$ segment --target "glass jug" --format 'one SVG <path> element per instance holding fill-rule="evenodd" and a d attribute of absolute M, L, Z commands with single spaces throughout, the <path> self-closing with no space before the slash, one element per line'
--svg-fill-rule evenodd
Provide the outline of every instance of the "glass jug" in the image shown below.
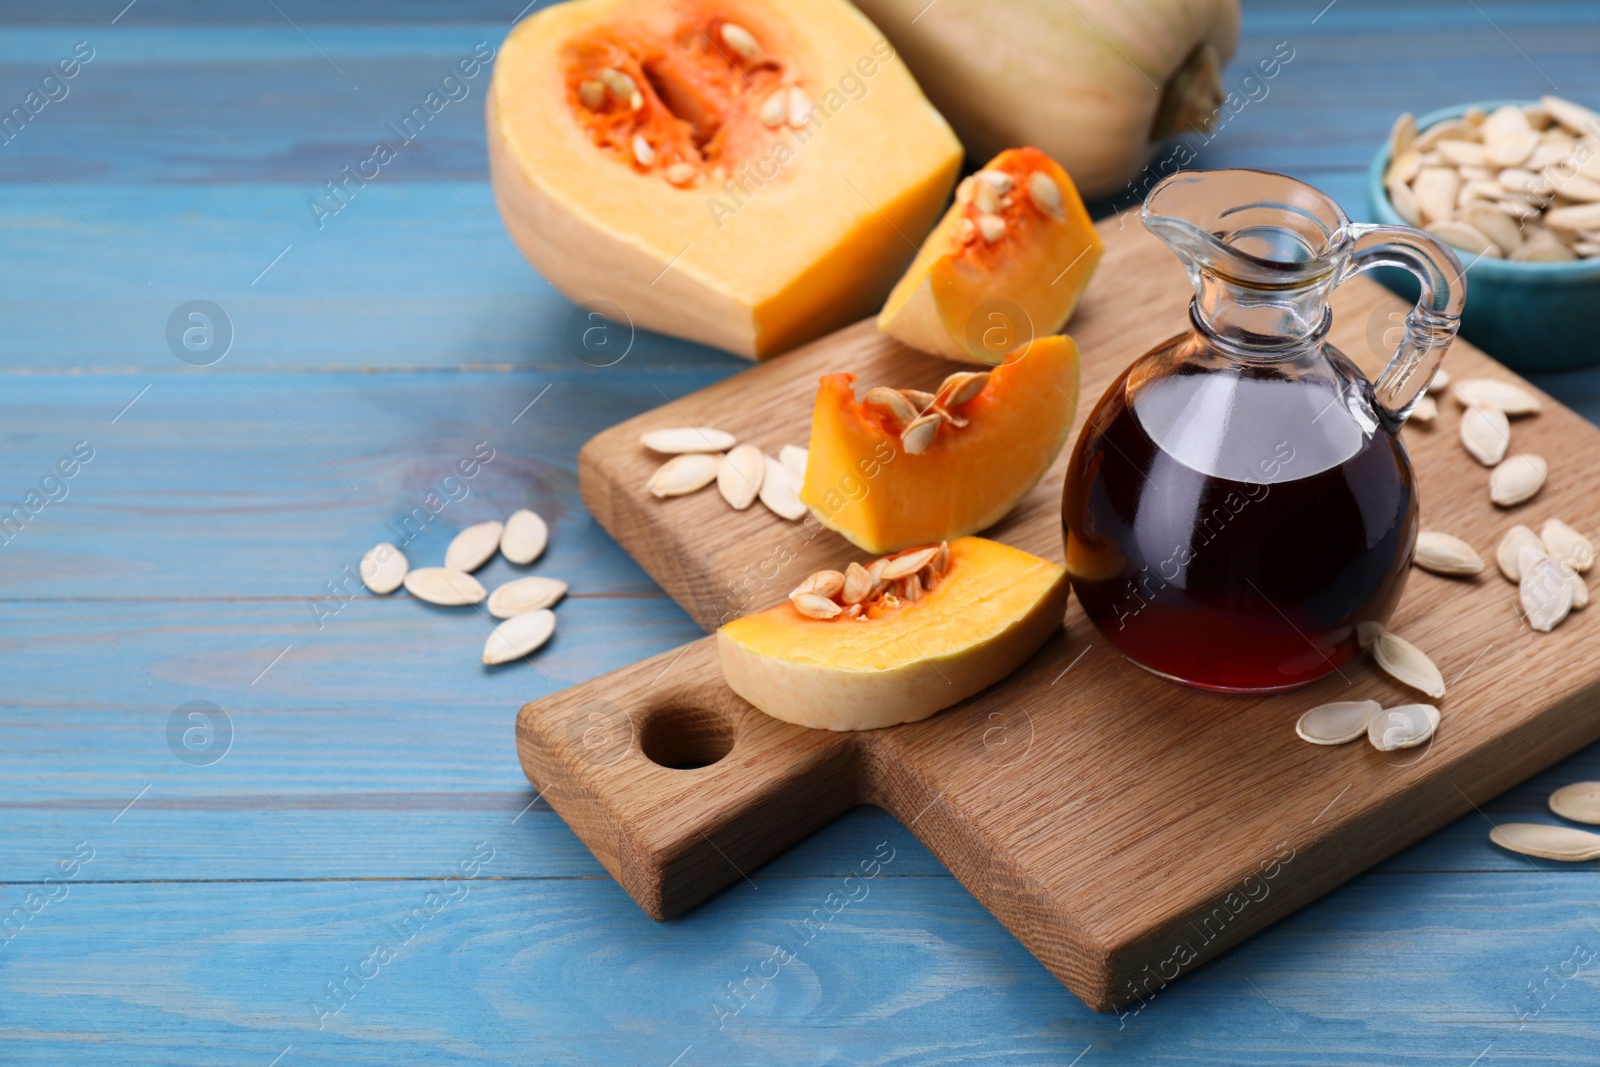
<path fill-rule="evenodd" d="M 1361 624 L 1387 621 L 1399 598 L 1412 560 L 1418 512 L 1413 472 L 1398 431 L 1438 367 L 1457 330 L 1465 292 L 1460 263 L 1450 249 L 1423 232 L 1399 226 L 1352 224 L 1326 195 L 1286 176 L 1247 170 L 1177 173 L 1155 186 L 1143 206 L 1142 221 L 1182 259 L 1194 288 L 1190 330 L 1147 352 L 1113 383 L 1090 415 L 1071 456 L 1063 503 L 1067 566 L 1076 595 L 1095 626 L 1127 659 L 1165 678 L 1207 689 L 1256 693 L 1301 685 L 1333 671 L 1360 651 Z M 1406 318 L 1405 337 L 1375 385 L 1328 341 L 1330 292 L 1345 279 L 1375 266 L 1404 267 L 1420 280 L 1420 301 Z"/>

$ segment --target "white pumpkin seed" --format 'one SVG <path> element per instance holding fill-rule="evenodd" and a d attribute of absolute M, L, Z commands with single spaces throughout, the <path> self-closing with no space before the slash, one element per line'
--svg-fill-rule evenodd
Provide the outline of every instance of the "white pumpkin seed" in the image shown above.
<path fill-rule="evenodd" d="M 518 565 L 527 565 L 538 559 L 543 553 L 548 543 L 548 527 L 544 520 L 536 513 L 528 509 L 519 509 L 508 518 L 500 537 L 500 552 L 508 562 Z"/>
<path fill-rule="evenodd" d="M 797 86 L 790 88 L 788 100 L 788 121 L 791 128 L 798 129 L 804 128 L 807 122 L 811 118 L 813 106 L 806 93 Z"/>
<path fill-rule="evenodd" d="M 1600 858 L 1600 834 L 1569 827 L 1542 824 L 1506 823 L 1491 829 L 1490 840 L 1501 847 L 1517 853 L 1564 862 L 1581 862 Z"/>
<path fill-rule="evenodd" d="M 1522 608 L 1530 626 L 1538 632 L 1548 632 L 1565 619 L 1572 609 L 1573 589 L 1563 572 L 1563 566 L 1557 559 L 1541 553 L 1538 559 L 1530 561 L 1528 556 L 1522 557 L 1520 566 L 1522 575 L 1519 585 L 1519 597 Z"/>
<path fill-rule="evenodd" d="M 1539 538 L 1549 553 L 1565 562 L 1579 573 L 1585 573 L 1592 567 L 1595 560 L 1595 549 L 1588 539 L 1572 527 L 1559 519 L 1551 518 L 1545 522 L 1540 531 Z"/>
<path fill-rule="evenodd" d="M 1384 709 L 1372 717 L 1367 726 L 1367 735 L 1370 743 L 1380 751 L 1394 751 L 1413 747 L 1425 743 L 1435 734 L 1440 722 L 1440 713 L 1434 705 L 1417 703 L 1401 705 Z"/>
<path fill-rule="evenodd" d="M 1576 261 L 1579 257 L 1574 251 L 1544 231 L 1528 240 L 1509 257 L 1513 261 L 1529 262 L 1565 262 Z"/>
<path fill-rule="evenodd" d="M 1474 406 L 1498 410 L 1508 416 L 1535 414 L 1541 410 L 1540 400 L 1529 391 L 1514 383 L 1493 379 L 1464 379 L 1455 385 L 1453 394 L 1464 407 Z"/>
<path fill-rule="evenodd" d="M 1042 171 L 1035 171 L 1029 177 L 1027 187 L 1029 197 L 1041 212 L 1058 221 L 1064 220 L 1064 208 L 1062 192 L 1056 182 Z"/>
<path fill-rule="evenodd" d="M 1369 722 L 1382 709 L 1378 702 L 1371 700 L 1333 702 L 1316 707 L 1304 713 L 1296 723 L 1296 733 L 1302 740 L 1319 745 L 1338 745 L 1352 741 L 1366 734 Z"/>
<path fill-rule="evenodd" d="M 1504 251 L 1484 233 L 1463 221 L 1451 219 L 1440 219 L 1426 225 L 1425 230 L 1444 241 L 1459 251 L 1464 251 L 1476 257 L 1491 258 L 1504 258 Z"/>
<path fill-rule="evenodd" d="M 916 418 L 906 426 L 901 436 L 902 444 L 908 454 L 917 455 L 927 452 L 936 439 L 939 427 L 944 418 L 936 412 L 930 412 Z"/>
<path fill-rule="evenodd" d="M 698 491 L 716 478 L 721 464 L 722 456 L 716 453 L 692 453 L 677 455 L 665 462 L 648 480 L 646 488 L 655 497 L 664 498 L 684 495 Z"/>
<path fill-rule="evenodd" d="M 1520 454 L 1504 461 L 1491 471 L 1489 483 L 1490 498 L 1493 503 L 1502 507 L 1511 507 L 1526 501 L 1536 495 L 1546 482 L 1548 470 L 1547 462 L 1540 455 Z"/>
<path fill-rule="evenodd" d="M 1549 808 L 1558 816 L 1574 821 L 1593 825 L 1600 824 L 1600 782 L 1580 782 L 1567 785 L 1554 792 L 1549 799 Z"/>
<path fill-rule="evenodd" d="M 1010 174 L 1003 171 L 989 169 L 985 169 L 976 172 L 973 176 L 977 181 L 990 185 L 999 193 L 1009 192 L 1013 186 L 1013 180 Z"/>
<path fill-rule="evenodd" d="M 915 389 L 901 389 L 901 394 L 915 406 L 918 414 L 923 413 L 936 399 L 935 394 Z"/>
<path fill-rule="evenodd" d="M 459 532 L 446 548 L 444 565 L 448 569 L 470 573 L 477 570 L 490 560 L 498 550 L 504 524 L 498 521 L 486 521 L 469 526 Z"/>
<path fill-rule="evenodd" d="M 724 452 L 736 445 L 736 438 L 727 432 L 708 427 L 678 427 L 649 431 L 641 435 L 640 442 L 647 448 L 657 453 L 671 455 L 675 454 Z"/>
<path fill-rule="evenodd" d="M 1423 167 L 1412 185 L 1412 189 L 1424 223 L 1431 223 L 1451 217 L 1461 181 L 1457 171 L 1446 167 Z"/>
<path fill-rule="evenodd" d="M 805 594 L 813 594 L 831 599 L 842 591 L 846 582 L 845 574 L 835 570 L 825 569 L 812 574 L 788 595 L 791 600 Z"/>
<path fill-rule="evenodd" d="M 750 444 L 743 444 L 732 449 L 722 458 L 717 475 L 717 483 L 719 491 L 728 504 L 737 510 L 744 510 L 754 502 L 759 492 L 766 470 L 766 458 L 759 448 Z"/>
<path fill-rule="evenodd" d="M 879 574 L 881 579 L 891 581 L 907 577 L 915 574 L 930 563 L 940 553 L 937 545 L 903 554 L 890 559 Z"/>
<path fill-rule="evenodd" d="M 1496 549 L 1496 560 L 1501 573 L 1509 580 L 1515 583 L 1521 580 L 1521 555 L 1524 549 L 1542 551 L 1542 542 L 1532 529 L 1524 525 L 1518 524 L 1510 528 L 1502 538 Z"/>
<path fill-rule="evenodd" d="M 844 573 L 844 583 L 841 590 L 840 598 L 847 605 L 855 605 L 865 600 L 872 592 L 876 580 L 868 569 L 856 562 L 851 562 Z"/>
<path fill-rule="evenodd" d="M 1412 147 L 1391 158 L 1385 181 L 1396 183 L 1408 183 L 1415 179 L 1426 161 L 1423 154 Z M 1469 142 L 1455 142 L 1459 144 L 1466 144 Z"/>
<path fill-rule="evenodd" d="M 633 78 L 625 72 L 612 68 L 606 68 L 598 72 L 596 78 L 617 97 L 624 101 L 630 101 L 639 91 Z"/>
<path fill-rule="evenodd" d="M 400 587 L 409 568 L 408 560 L 399 549 L 387 542 L 380 542 L 367 552 L 360 561 L 359 570 L 363 583 L 370 591 L 382 595 L 390 594 Z"/>
<path fill-rule="evenodd" d="M 720 29 L 720 35 L 724 43 L 744 60 L 751 63 L 756 62 L 761 58 L 762 50 L 757 38 L 748 30 L 734 22 L 724 22 Z"/>
<path fill-rule="evenodd" d="M 779 461 L 785 467 L 798 479 L 803 483 L 805 477 L 808 460 L 808 449 L 792 445 L 783 445 L 779 452 Z"/>
<path fill-rule="evenodd" d="M 880 386 L 867 391 L 862 400 L 864 404 L 881 409 L 903 426 L 915 420 L 919 413 L 916 407 L 898 390 Z"/>
<path fill-rule="evenodd" d="M 990 379 L 990 372 L 958 372 L 948 376 L 941 384 L 933 402 L 945 408 L 958 407 L 974 399 L 986 386 Z"/>
<path fill-rule="evenodd" d="M 1449 576 L 1475 575 L 1483 570 L 1484 566 L 1482 559 L 1469 544 L 1459 538 L 1437 531 L 1423 531 L 1418 534 L 1414 559 L 1415 564 L 1423 569 L 1437 574 Z"/>
<path fill-rule="evenodd" d="M 1575 135 L 1593 134 L 1600 129 L 1600 115 L 1590 109 L 1555 96 L 1547 95 L 1540 98 L 1539 104 L 1556 122 Z"/>
<path fill-rule="evenodd" d="M 1392 126 L 1389 137 L 1389 153 L 1391 159 L 1410 147 L 1416 141 L 1418 134 L 1418 128 L 1414 115 L 1409 112 L 1403 112 L 1395 121 Z"/>
<path fill-rule="evenodd" d="M 1510 444 L 1510 427 L 1506 415 L 1497 409 L 1473 405 L 1465 410 L 1459 423 L 1459 434 L 1462 444 L 1471 455 L 1485 466 L 1493 467 L 1503 460 Z"/>
<path fill-rule="evenodd" d="M 764 455 L 765 470 L 758 496 L 762 503 L 780 517 L 792 521 L 798 520 L 806 514 L 808 508 L 799 498 L 800 483 L 789 470 L 773 457 Z"/>
<path fill-rule="evenodd" d="M 635 133 L 631 140 L 631 148 L 634 159 L 640 167 L 649 168 L 654 164 L 656 157 L 655 150 L 648 140 L 641 134 Z"/>
<path fill-rule="evenodd" d="M 488 597 L 487 607 L 490 614 L 497 618 L 506 619 L 542 609 L 551 608 L 563 598 L 568 590 L 568 584 L 563 581 L 541 576 L 528 576 L 507 582 L 496 588 Z"/>
<path fill-rule="evenodd" d="M 457 606 L 478 604 L 486 598 L 487 592 L 478 580 L 469 574 L 444 567 L 430 567 L 411 570 L 405 576 L 403 584 L 408 592 L 418 599 L 440 606 Z"/>
<path fill-rule="evenodd" d="M 1421 208 L 1411 187 L 1405 183 L 1396 181 L 1386 185 L 1386 190 L 1389 196 L 1391 205 L 1397 214 L 1410 226 L 1420 226 L 1422 222 Z"/>
<path fill-rule="evenodd" d="M 759 113 L 760 119 L 764 125 L 770 128 L 776 128 L 783 125 L 786 117 L 787 101 L 787 93 L 783 88 L 779 88 L 768 95 L 762 102 Z"/>
<path fill-rule="evenodd" d="M 831 619 L 839 615 L 843 609 L 832 600 L 814 593 L 801 593 L 790 600 L 798 612 L 807 617 L 817 619 Z"/>
<path fill-rule="evenodd" d="M 1600 228 L 1600 203 L 1587 203 L 1552 208 L 1545 213 L 1544 221 L 1550 228 L 1567 231 L 1577 231 Z"/>
<path fill-rule="evenodd" d="M 497 665 L 523 658 L 542 647 L 554 633 L 556 622 L 554 613 L 546 609 L 539 609 L 510 618 L 496 626 L 486 641 L 481 660 L 486 665 Z"/>
<path fill-rule="evenodd" d="M 985 182 L 975 182 L 971 187 L 971 201 L 977 208 L 979 212 L 990 213 L 997 213 L 1001 210 L 1000 193 L 992 184 Z"/>
<path fill-rule="evenodd" d="M 1436 422 L 1438 414 L 1437 404 L 1433 397 L 1425 394 L 1417 398 L 1408 417 L 1408 422 L 1413 421 L 1421 425 L 1430 426 Z"/>
<path fill-rule="evenodd" d="M 1436 699 L 1445 696 L 1445 685 L 1442 674 L 1430 658 L 1416 646 L 1384 628 L 1372 646 L 1375 660 L 1382 669 L 1398 681 Z"/>
<path fill-rule="evenodd" d="M 1557 560 L 1558 565 L 1572 592 L 1572 601 L 1571 610 L 1576 611 L 1584 609 L 1589 601 L 1589 592 L 1585 579 L 1579 573 L 1564 562 Z"/>
<path fill-rule="evenodd" d="M 995 214 L 981 213 L 976 218 L 976 224 L 985 243 L 993 243 L 1001 239 L 1006 231 L 1006 223 L 1004 219 Z"/>
<path fill-rule="evenodd" d="M 1499 250 L 1507 254 L 1521 246 L 1522 241 L 1521 228 L 1498 207 L 1485 202 L 1475 202 L 1464 207 L 1461 221 L 1473 227 L 1492 240 Z"/>
<path fill-rule="evenodd" d="M 697 173 L 692 165 L 680 162 L 672 165 L 665 170 L 664 175 L 667 181 L 673 185 L 681 187 L 686 186 L 693 181 Z"/>

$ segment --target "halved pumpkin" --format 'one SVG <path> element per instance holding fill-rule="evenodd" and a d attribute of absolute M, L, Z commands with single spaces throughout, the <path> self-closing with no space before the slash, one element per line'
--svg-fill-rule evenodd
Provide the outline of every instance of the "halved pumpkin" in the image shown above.
<path fill-rule="evenodd" d="M 999 364 L 1008 352 L 1035 337 L 1058 332 L 1067 321 L 1099 261 L 1104 247 L 1069 176 L 1058 164 L 1033 147 L 1002 151 L 985 168 L 961 181 L 954 204 L 926 240 L 912 264 L 891 293 L 878 318 L 879 330 L 914 348 L 945 358 Z"/>
<path fill-rule="evenodd" d="M 1037 339 L 992 371 L 976 395 L 943 409 L 914 395 L 908 398 L 919 409 L 911 424 L 875 401 L 874 390 L 858 401 L 853 390 L 854 375 L 840 372 L 822 377 L 815 403 L 806 474 L 800 496 L 821 522 L 867 551 L 881 554 L 914 545 L 953 539 L 985 529 L 1006 515 L 1042 476 L 1065 444 L 1075 415 L 1078 389 L 1078 351 L 1070 337 L 1058 335 Z"/>
<path fill-rule="evenodd" d="M 947 197 L 961 160 L 960 146 L 877 29 L 842 0 L 571 0 L 543 9 L 517 25 L 501 48 L 487 105 L 490 175 L 507 231 L 532 264 L 566 296 L 642 326 L 756 357 L 775 353 L 861 318 L 878 306 L 909 257 L 905 237 L 925 234 Z"/>
<path fill-rule="evenodd" d="M 946 563 L 928 590 L 910 601 L 888 590 L 859 611 L 842 610 L 828 619 L 804 599 L 821 595 L 798 589 L 789 602 L 726 624 L 718 632 L 718 650 L 725 678 L 734 692 L 769 715 L 798 725 L 831 730 L 864 730 L 923 719 L 989 686 L 1022 665 L 1062 624 L 1069 590 L 1064 567 L 986 538 L 967 537 L 948 543 Z M 823 599 L 842 608 L 843 591 Z"/>

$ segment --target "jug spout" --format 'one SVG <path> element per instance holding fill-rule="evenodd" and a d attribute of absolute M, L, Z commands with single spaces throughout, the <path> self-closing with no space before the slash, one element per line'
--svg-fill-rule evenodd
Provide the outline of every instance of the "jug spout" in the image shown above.
<path fill-rule="evenodd" d="M 1178 173 L 1160 182 L 1147 197 L 1141 214 L 1146 227 L 1169 246 L 1185 265 L 1195 292 L 1194 315 L 1201 329 L 1241 349 L 1269 352 L 1306 343 L 1327 328 L 1329 294 L 1341 278 L 1350 253 L 1349 221 L 1335 202 L 1312 187 L 1285 176 L 1252 170 L 1237 169 Z"/>

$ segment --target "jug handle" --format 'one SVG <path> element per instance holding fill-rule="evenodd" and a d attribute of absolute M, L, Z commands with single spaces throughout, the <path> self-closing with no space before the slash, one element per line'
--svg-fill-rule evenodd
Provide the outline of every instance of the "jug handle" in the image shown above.
<path fill-rule="evenodd" d="M 1466 289 L 1464 270 L 1457 256 L 1448 246 L 1423 231 L 1403 226 L 1376 224 L 1349 224 L 1348 231 L 1354 243 L 1349 265 L 1340 281 L 1375 267 L 1396 267 L 1409 271 L 1421 286 L 1417 304 L 1406 316 L 1405 335 L 1374 387 L 1375 400 L 1393 430 L 1400 428 L 1433 377 L 1458 330 Z"/>

